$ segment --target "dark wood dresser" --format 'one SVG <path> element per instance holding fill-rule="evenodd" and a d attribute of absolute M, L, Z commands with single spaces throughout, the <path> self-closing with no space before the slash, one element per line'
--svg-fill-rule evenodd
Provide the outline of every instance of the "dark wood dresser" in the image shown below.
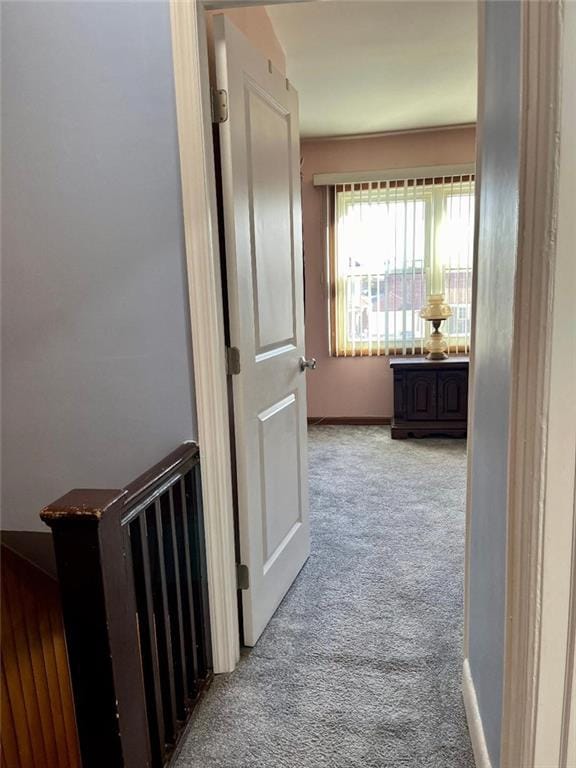
<path fill-rule="evenodd" d="M 445 435 L 465 438 L 467 427 L 468 380 L 468 358 L 455 356 L 442 360 L 429 361 L 422 357 L 413 357 L 392 358 L 390 362 L 394 379 L 394 414 L 391 427 L 391 438 L 423 437 L 434 435 Z"/>

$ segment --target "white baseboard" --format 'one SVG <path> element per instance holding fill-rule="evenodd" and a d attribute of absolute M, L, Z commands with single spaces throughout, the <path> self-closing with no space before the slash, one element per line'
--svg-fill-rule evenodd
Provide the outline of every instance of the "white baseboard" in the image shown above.
<path fill-rule="evenodd" d="M 463 665 L 462 692 L 467 720 L 476 766 L 476 768 L 492 768 L 486 742 L 475 690 L 468 659 L 465 659 Z"/>

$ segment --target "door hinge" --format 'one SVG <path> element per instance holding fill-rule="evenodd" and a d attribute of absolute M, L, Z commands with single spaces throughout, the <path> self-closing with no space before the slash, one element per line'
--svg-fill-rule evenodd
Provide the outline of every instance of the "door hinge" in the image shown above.
<path fill-rule="evenodd" d="M 240 350 L 236 347 L 226 347 L 226 369 L 227 375 L 235 375 L 239 374 L 241 370 L 240 361 Z"/>
<path fill-rule="evenodd" d="M 212 123 L 224 123 L 228 118 L 228 95 L 226 90 L 222 89 L 216 89 L 212 88 L 211 93 Z"/>
<path fill-rule="evenodd" d="M 237 590 L 245 590 L 249 588 L 249 570 L 247 565 L 241 564 L 236 564 L 237 584 Z"/>

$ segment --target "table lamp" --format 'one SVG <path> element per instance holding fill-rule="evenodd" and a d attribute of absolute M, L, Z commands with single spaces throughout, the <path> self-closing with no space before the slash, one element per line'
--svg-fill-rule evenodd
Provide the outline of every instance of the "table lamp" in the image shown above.
<path fill-rule="evenodd" d="M 428 304 L 420 310 L 420 317 L 431 322 L 434 330 L 430 334 L 427 339 L 425 345 L 427 350 L 426 359 L 433 360 L 439 360 L 448 358 L 447 348 L 447 344 L 442 333 L 439 330 L 442 321 L 447 319 L 453 315 L 450 306 L 445 303 L 443 294 L 431 294 L 428 299 Z"/>

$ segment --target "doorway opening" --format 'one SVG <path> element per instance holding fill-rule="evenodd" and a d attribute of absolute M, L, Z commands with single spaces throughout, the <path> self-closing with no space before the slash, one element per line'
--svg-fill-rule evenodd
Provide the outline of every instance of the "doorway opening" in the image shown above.
<path fill-rule="evenodd" d="M 379 101 L 370 82 L 354 103 L 336 60 L 362 49 L 363 68 L 350 75 L 358 87 L 377 66 L 369 29 L 385 26 L 390 40 L 430 31 L 431 4 L 364 3 L 312 4 L 233 9 L 209 18 L 213 110 L 220 192 L 222 264 L 235 466 L 237 548 L 244 579 L 240 622 L 247 650 L 231 682 L 217 683 L 182 758 L 209 765 L 215 747 L 246 750 L 272 765 L 263 743 L 273 734 L 286 740 L 295 765 L 314 764 L 314 743 L 335 746 L 346 733 L 348 755 L 355 755 L 359 765 L 381 764 L 384 753 L 410 765 L 435 752 L 441 765 L 473 765 L 460 694 L 466 457 L 464 443 L 445 436 L 465 431 L 467 364 L 471 323 L 475 134 L 475 7 L 457 3 L 451 22 L 458 27 L 470 77 L 449 78 L 454 98 L 444 93 L 443 108 L 433 103 L 438 89 L 417 79 L 425 101 L 400 95 L 416 77 L 396 48 L 385 54 L 395 63 L 381 89 L 396 93 L 396 112 L 387 91 Z M 426 324 L 419 315 L 430 295 L 443 294 L 452 311 L 445 328 L 449 358 L 436 362 L 424 361 Z M 316 84 L 299 121 L 298 96 L 312 79 L 311 57 L 329 57 L 321 88 Z M 343 90 L 336 109 L 321 104 L 328 85 Z M 224 712 L 229 745 L 213 731 L 215 712 Z M 392 440 L 389 424 L 395 419 L 396 437 L 441 435 L 433 440 Z M 430 80 L 430 49 L 447 50 L 441 39 L 427 45 Z M 449 25 L 435 23 L 438 34 L 454 37 Z M 308 510 L 312 509 L 312 560 Z M 311 741 L 300 734 L 311 724 Z"/>
<path fill-rule="evenodd" d="M 484 330 L 471 347 L 477 372 L 482 368 L 485 392 L 492 392 L 503 409 L 508 401 L 503 391 L 517 398 L 531 337 L 527 327 L 542 336 L 546 327 L 540 319 L 550 317 L 550 306 L 542 303 L 531 308 L 525 325 L 520 322 L 523 313 L 511 299 L 532 290 L 531 277 L 539 276 L 537 293 L 549 290 L 550 267 L 545 259 L 534 264 L 534 242 L 519 238 L 519 227 L 537 213 L 539 225 L 536 241 L 548 226 L 555 185 L 533 188 L 530 174 L 541 162 L 554 182 L 558 175 L 552 160 L 559 111 L 549 112 L 549 100 L 558 106 L 554 89 L 559 78 L 555 40 L 562 37 L 556 6 L 493 3 L 480 6 L 480 152 L 483 202 L 477 235 L 483 262 L 477 294 L 479 318 L 471 322 Z M 481 765 L 489 763 L 483 720 L 489 724 L 490 757 L 497 762 L 501 724 L 502 750 L 508 750 L 510 734 L 523 738 L 527 718 L 515 712 L 508 692 L 518 689 L 523 713 L 528 712 L 535 659 L 523 645 L 521 626 L 535 632 L 532 609 L 539 611 L 527 589 L 515 590 L 514 575 L 524 568 L 538 581 L 541 554 L 534 535 L 544 511 L 534 503 L 526 520 L 520 512 L 516 493 L 510 503 L 505 494 L 519 477 L 531 502 L 541 490 L 542 472 L 533 472 L 534 483 L 529 484 L 515 437 L 535 430 L 547 397 L 536 385 L 527 394 L 536 398 L 538 408 L 524 410 L 524 404 L 515 402 L 509 416 L 491 413 L 487 430 L 480 431 L 498 443 L 483 451 L 474 430 L 474 453 L 478 447 L 482 454 L 467 462 L 481 484 L 473 483 L 469 495 L 475 514 L 468 513 L 465 624 L 464 698 L 476 754 Z M 211 621 L 215 639 L 215 668 L 219 673 L 234 670 L 239 657 L 233 543 L 233 524 L 227 400 L 225 395 L 222 297 L 217 243 L 214 236 L 217 219 L 208 70 L 201 8 L 220 8 L 221 0 L 200 0 L 200 4 L 172 4 L 175 71 L 188 264 L 194 349 L 203 364 L 196 373 L 199 437 L 210 460 L 205 471 L 205 504 L 209 512 L 207 531 L 209 580 L 212 599 Z M 500 325 L 492 317 L 501 318 L 509 332 L 498 336 L 507 365 L 492 368 L 486 334 Z M 486 705 L 486 685 L 482 716 L 473 680 L 493 680 L 504 676 L 506 697 L 501 701 L 499 684 L 493 685 Z M 496 567 L 487 569 L 474 543 L 480 537 L 481 550 L 491 552 L 492 523 L 498 524 Z M 503 630 L 504 592 L 513 612 L 513 625 Z M 483 621 L 486 609 L 499 632 L 486 638 Z M 541 377 L 549 372 L 549 357 L 536 357 Z M 501 122 L 488 120 L 496 105 L 508 131 L 503 136 Z M 472 661 L 490 669 L 488 676 L 471 674 Z M 471 403 L 477 407 L 479 373 L 475 373 Z M 512 524 L 512 538 L 505 542 L 501 527 Z M 491 310 L 491 294 L 507 297 Z M 511 246 L 504 255 L 501 237 L 504 230 Z M 529 681 L 525 691 L 513 679 L 519 668 L 520 682 Z M 533 199 L 541 195 L 547 205 L 534 208 Z M 522 658 L 518 665 L 510 652 L 517 647 Z M 480 413 L 475 406 L 470 419 L 478 425 Z M 514 272 L 523 257 L 529 267 Z M 534 457 L 541 467 L 545 464 L 544 454 Z M 536 111 L 526 111 L 527 103 L 538 105 Z M 500 457 L 510 448 L 508 464 Z M 471 561 L 477 565 L 471 581 Z M 509 100 L 510 89 L 520 98 Z M 503 427 L 495 428 L 494 414 Z M 517 417 L 523 413 L 528 427 Z"/>

